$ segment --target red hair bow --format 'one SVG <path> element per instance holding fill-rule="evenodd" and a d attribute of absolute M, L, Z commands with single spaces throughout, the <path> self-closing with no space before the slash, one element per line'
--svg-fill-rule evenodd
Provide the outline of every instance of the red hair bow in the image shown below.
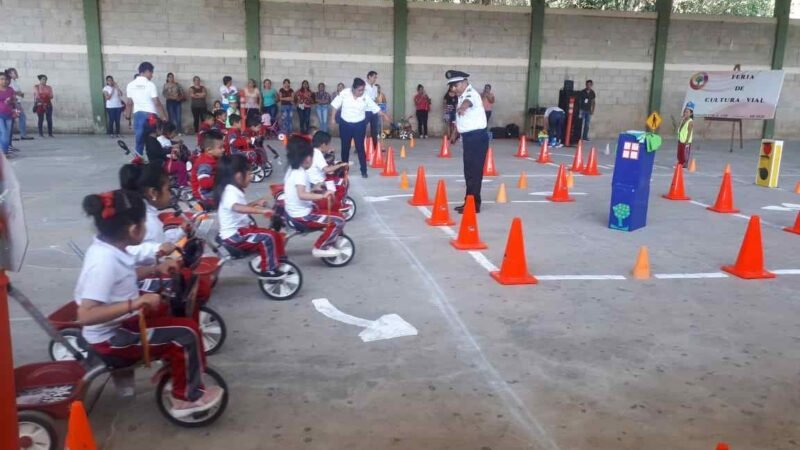
<path fill-rule="evenodd" d="M 101 215 L 102 219 L 108 219 L 113 218 L 116 212 L 114 205 L 114 192 L 105 192 L 107 193 L 98 194 L 103 204 L 103 209 Z"/>

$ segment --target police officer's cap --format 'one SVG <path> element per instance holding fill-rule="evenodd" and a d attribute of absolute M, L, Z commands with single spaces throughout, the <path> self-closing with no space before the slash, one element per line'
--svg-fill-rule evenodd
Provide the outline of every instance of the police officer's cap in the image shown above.
<path fill-rule="evenodd" d="M 469 76 L 469 74 L 465 72 L 456 70 L 448 70 L 445 74 L 448 84 L 452 84 L 461 81 L 466 80 Z"/>

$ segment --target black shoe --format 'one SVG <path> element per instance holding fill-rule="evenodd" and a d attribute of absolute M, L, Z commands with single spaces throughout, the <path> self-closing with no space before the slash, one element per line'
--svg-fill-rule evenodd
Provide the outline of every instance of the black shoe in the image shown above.
<path fill-rule="evenodd" d="M 18 141 L 21 139 L 19 138 L 16 137 L 12 138 L 12 141 Z"/>
<path fill-rule="evenodd" d="M 279 269 L 259 273 L 260 278 L 271 280 L 280 280 L 286 278 L 287 274 Z"/>
<path fill-rule="evenodd" d="M 34 140 L 34 138 L 29 136 L 24 136 L 26 137 L 22 137 L 19 139 L 24 140 Z"/>
<path fill-rule="evenodd" d="M 368 178 L 368 174 L 367 173 L 363 173 L 361 174 L 362 178 L 366 178 L 364 179 Z"/>
<path fill-rule="evenodd" d="M 464 209 L 464 205 L 459 205 L 461 206 L 456 206 L 454 209 L 457 213 L 462 214 L 463 214 Z"/>

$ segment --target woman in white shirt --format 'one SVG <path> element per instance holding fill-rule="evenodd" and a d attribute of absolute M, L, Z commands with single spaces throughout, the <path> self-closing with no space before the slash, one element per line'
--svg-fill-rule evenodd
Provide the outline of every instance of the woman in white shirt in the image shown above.
<path fill-rule="evenodd" d="M 122 93 L 112 76 L 106 76 L 106 85 L 103 89 L 103 93 L 105 100 L 105 105 L 108 118 L 107 127 L 107 134 L 113 138 L 120 138 L 120 121 L 123 110 Z"/>
<path fill-rule="evenodd" d="M 329 209 L 323 211 L 315 206 L 314 201 L 327 200 L 331 205 L 334 200 L 335 193 L 331 191 L 316 193 L 312 192 L 312 186 L 306 171 L 311 166 L 313 157 L 313 150 L 311 142 L 300 136 L 292 136 L 289 140 L 287 148 L 287 157 L 290 167 L 286 174 L 284 182 L 285 204 L 286 212 L 294 223 L 312 230 L 323 230 L 322 234 L 315 243 L 312 252 L 312 256 L 320 258 L 336 257 L 340 255 L 335 245 L 342 233 L 345 221 L 341 214 L 334 212 Z"/>
<path fill-rule="evenodd" d="M 342 162 L 349 162 L 349 157 L 351 140 L 354 140 L 359 161 L 362 177 L 367 178 L 367 164 L 364 143 L 367 125 L 366 112 L 369 111 L 375 114 L 380 114 L 384 120 L 391 122 L 391 118 L 385 113 L 380 108 L 372 99 L 364 95 L 365 81 L 360 78 L 355 78 L 350 89 L 345 89 L 330 103 L 334 113 L 330 116 L 332 122 L 341 109 L 339 125 L 342 149 L 341 150 Z"/>
<path fill-rule="evenodd" d="M 154 267 L 135 267 L 134 257 L 125 251 L 127 247 L 140 244 L 145 236 L 145 204 L 140 195 L 130 191 L 117 190 L 83 198 L 83 210 L 93 218 L 98 234 L 86 253 L 74 295 L 78 306 L 77 319 L 83 326 L 82 335 L 93 351 L 102 356 L 134 361 L 142 358 L 143 352 L 138 315 L 143 308 L 158 309 L 161 303 L 161 295 L 149 293 L 140 296 L 136 279 L 156 273 Z M 189 318 L 153 317 L 146 320 L 150 354 L 157 359 L 164 359 L 171 367 L 173 385 L 170 412 L 177 419 L 215 407 L 223 398 L 224 390 L 217 386 L 203 387 L 201 376 L 205 369 L 202 340 L 196 322 Z"/>

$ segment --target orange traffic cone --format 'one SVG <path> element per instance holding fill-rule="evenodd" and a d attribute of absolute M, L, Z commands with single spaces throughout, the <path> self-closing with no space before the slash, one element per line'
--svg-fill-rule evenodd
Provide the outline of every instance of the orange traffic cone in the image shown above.
<path fill-rule="evenodd" d="M 731 168 L 730 163 L 727 163 L 724 170 L 724 173 L 731 173 Z"/>
<path fill-rule="evenodd" d="M 495 176 L 499 176 L 495 166 L 493 155 L 493 151 L 491 147 L 489 147 L 485 160 L 483 172 L 483 176 L 489 176 L 487 177 Z"/>
<path fill-rule="evenodd" d="M 65 448 L 71 450 L 96 450 L 97 448 L 91 429 L 85 409 L 81 401 L 73 401 L 70 407 L 67 435 L 65 441 Z"/>
<path fill-rule="evenodd" d="M 631 273 L 634 279 L 649 279 L 651 276 L 648 250 L 647 246 L 641 246 L 639 250 L 636 262 Z"/>
<path fill-rule="evenodd" d="M 515 217 L 512 222 L 502 264 L 499 271 L 494 271 L 490 273 L 491 277 L 501 284 L 508 285 L 535 284 L 539 281 L 528 272 L 526 258 L 521 218 Z"/>
<path fill-rule="evenodd" d="M 797 234 L 800 234 L 800 212 L 799 212 L 796 219 L 795 223 L 793 227 L 787 227 L 783 228 L 783 230 L 789 232 Z"/>
<path fill-rule="evenodd" d="M 795 194 L 800 194 L 800 182 L 799 180 L 796 184 L 794 191 Z"/>
<path fill-rule="evenodd" d="M 550 155 L 548 149 L 548 140 L 545 139 L 541 144 L 539 154 L 536 162 L 542 164 L 551 163 Z"/>
<path fill-rule="evenodd" d="M 498 192 L 496 198 L 495 203 L 500 204 L 508 203 L 506 188 L 504 183 L 501 183 L 498 189 Z"/>
<path fill-rule="evenodd" d="M 597 155 L 596 148 L 592 147 L 589 154 L 588 161 L 584 170 L 582 173 L 585 176 L 598 176 L 603 175 L 598 171 L 597 160 Z"/>
<path fill-rule="evenodd" d="M 417 170 L 417 174 L 414 191 L 412 198 L 408 203 L 413 206 L 429 206 L 433 204 L 429 198 L 428 193 L 424 166 L 420 165 Z"/>
<path fill-rule="evenodd" d="M 415 148 L 415 140 L 412 133 L 410 140 L 409 145 L 411 149 Z"/>
<path fill-rule="evenodd" d="M 382 152 L 380 148 L 380 142 L 374 149 L 373 152 L 373 156 L 372 163 L 370 167 L 375 168 L 384 168 L 385 163 Z"/>
<path fill-rule="evenodd" d="M 764 266 L 764 261 L 761 232 L 760 217 L 754 214 L 750 219 L 735 265 L 731 266 L 723 266 L 722 270 L 744 279 L 753 279 L 774 278 L 775 274 L 767 271 Z"/>
<path fill-rule="evenodd" d="M 520 158 L 529 158 L 527 139 L 523 133 L 520 137 L 517 152 L 513 156 Z"/>
<path fill-rule="evenodd" d="M 724 172 L 723 177 L 718 196 L 714 205 L 706 208 L 709 210 L 720 213 L 737 213 L 741 210 L 734 208 L 733 193 L 732 189 L 731 176 L 730 172 Z"/>
<path fill-rule="evenodd" d="M 721 442 L 717 444 L 716 449 L 717 450 L 729 450 L 729 445 L 723 442 Z"/>
<path fill-rule="evenodd" d="M 672 180 L 669 192 L 661 197 L 671 200 L 682 201 L 690 200 L 690 197 L 685 195 L 683 178 L 682 165 L 678 163 L 675 168 L 674 174 Z"/>
<path fill-rule="evenodd" d="M 365 147 L 364 145 L 367 163 L 371 166 L 374 160 L 374 154 L 372 142 L 370 137 L 365 137 Z"/>
<path fill-rule="evenodd" d="M 571 189 L 572 188 L 574 187 L 574 179 L 573 172 L 570 170 L 568 170 L 567 173 L 567 187 Z"/>
<path fill-rule="evenodd" d="M 426 223 L 431 226 L 450 226 L 456 224 L 450 218 L 447 197 L 446 188 L 444 180 L 439 180 L 435 196 L 435 201 L 432 210 L 431 217 L 426 219 Z"/>
<path fill-rule="evenodd" d="M 398 172 L 396 170 L 394 161 L 393 150 L 390 146 L 387 153 L 386 163 L 380 175 L 385 177 L 389 177 L 398 176 Z"/>
<path fill-rule="evenodd" d="M 279 139 L 285 147 L 288 146 L 288 136 L 284 134 L 280 134 L 278 137 Z"/>
<path fill-rule="evenodd" d="M 440 152 L 438 156 L 440 158 L 450 158 L 450 153 L 449 142 L 447 136 L 443 136 L 442 139 L 442 143 L 440 148 Z"/>
<path fill-rule="evenodd" d="M 579 140 L 577 146 L 573 161 L 571 170 L 574 172 L 581 172 L 583 169 L 582 146 L 582 142 L 583 141 Z"/>
<path fill-rule="evenodd" d="M 522 171 L 519 178 L 517 187 L 520 189 L 527 189 L 527 179 L 526 172 Z"/>
<path fill-rule="evenodd" d="M 557 176 L 552 195 L 546 198 L 552 202 L 573 202 L 574 198 L 570 197 L 568 187 L 567 185 L 566 172 L 564 164 L 560 164 Z"/>
<path fill-rule="evenodd" d="M 403 190 L 408 190 L 410 186 L 409 187 L 409 182 L 407 174 L 407 171 L 404 169 L 401 174 L 400 189 Z"/>
<path fill-rule="evenodd" d="M 462 250 L 476 250 L 489 248 L 486 244 L 480 241 L 475 204 L 473 196 L 469 194 L 466 198 L 461 221 L 457 238 L 450 241 L 451 245 L 457 249 Z"/>
<path fill-rule="evenodd" d="M 405 145 L 402 145 L 401 148 L 400 153 L 400 157 L 401 159 L 405 159 L 406 157 L 406 150 Z"/>
<path fill-rule="evenodd" d="M 689 165 L 688 170 L 690 173 L 694 173 L 696 170 L 696 162 L 695 158 L 692 158 Z"/>

